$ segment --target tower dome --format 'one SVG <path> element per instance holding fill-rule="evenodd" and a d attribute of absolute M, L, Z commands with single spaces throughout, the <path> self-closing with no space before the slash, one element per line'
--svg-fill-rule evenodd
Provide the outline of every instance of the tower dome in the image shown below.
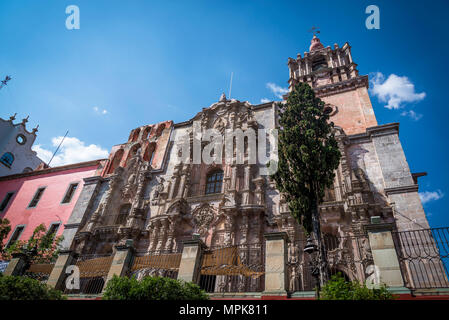
<path fill-rule="evenodd" d="M 311 41 L 311 44 L 309 50 L 310 52 L 324 48 L 323 44 L 321 43 L 319 38 L 314 35 Z"/>

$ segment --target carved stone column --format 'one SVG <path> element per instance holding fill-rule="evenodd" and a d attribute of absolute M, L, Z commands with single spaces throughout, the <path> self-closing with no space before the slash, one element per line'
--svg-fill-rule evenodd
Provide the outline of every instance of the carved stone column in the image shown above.
<path fill-rule="evenodd" d="M 245 165 L 244 170 L 244 186 L 242 192 L 242 198 L 241 205 L 249 205 L 250 203 L 250 187 L 251 165 Z"/>
<path fill-rule="evenodd" d="M 240 243 L 241 245 L 239 249 L 241 262 L 244 264 L 248 264 L 250 259 L 249 252 L 250 247 L 244 246 L 248 244 L 249 221 L 248 213 L 242 213 L 241 222 L 239 226 L 240 236 Z M 240 276 L 238 286 L 238 292 L 246 292 L 248 287 L 248 279 L 244 276 Z"/>
<path fill-rule="evenodd" d="M 152 229 L 150 236 L 150 242 L 149 251 L 155 251 L 156 249 L 159 233 L 160 228 L 158 223 L 154 223 Z"/>
<path fill-rule="evenodd" d="M 183 164 L 179 164 L 175 167 L 175 171 L 172 177 L 170 178 L 172 179 L 171 186 L 169 193 L 168 200 L 170 200 L 174 198 L 175 188 L 179 179 L 179 175 L 178 174 L 179 170 L 179 166 Z"/>
<path fill-rule="evenodd" d="M 161 229 L 159 235 L 157 244 L 156 251 L 159 252 L 165 247 L 165 243 L 167 236 L 168 222 L 169 224 L 168 219 L 165 219 L 161 224 Z"/>
<path fill-rule="evenodd" d="M 167 252 L 172 252 L 174 243 L 175 224 L 175 222 L 173 221 L 169 221 L 169 224 L 167 232 L 167 238 L 166 242 L 165 249 Z"/>
<path fill-rule="evenodd" d="M 227 246 L 232 245 L 233 236 L 232 232 L 233 232 L 232 228 L 233 224 L 233 218 L 230 214 L 226 214 L 225 217 L 225 230 L 224 245 Z"/>
<path fill-rule="evenodd" d="M 181 174 L 180 182 L 178 187 L 177 198 L 182 198 L 184 193 L 184 189 L 186 181 L 186 174 L 184 173 Z"/>

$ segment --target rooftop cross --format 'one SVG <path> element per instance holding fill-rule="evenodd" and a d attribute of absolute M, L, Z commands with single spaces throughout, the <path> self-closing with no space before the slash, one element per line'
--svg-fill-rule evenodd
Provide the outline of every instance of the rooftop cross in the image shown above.
<path fill-rule="evenodd" d="M 320 32 L 318 27 L 313 26 L 308 32 L 314 33 L 313 34 L 315 38 L 316 34 L 319 34 Z"/>

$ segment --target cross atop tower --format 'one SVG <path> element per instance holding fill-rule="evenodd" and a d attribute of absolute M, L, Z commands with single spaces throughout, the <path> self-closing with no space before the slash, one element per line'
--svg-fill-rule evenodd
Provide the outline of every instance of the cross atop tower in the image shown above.
<path fill-rule="evenodd" d="M 314 26 L 310 29 L 309 28 L 309 32 L 313 33 L 313 36 L 316 37 L 316 35 L 320 33 L 319 28 Z"/>

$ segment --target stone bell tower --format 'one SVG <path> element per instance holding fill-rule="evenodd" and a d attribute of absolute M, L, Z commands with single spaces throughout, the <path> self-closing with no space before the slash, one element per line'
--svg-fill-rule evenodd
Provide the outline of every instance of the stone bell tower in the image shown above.
<path fill-rule="evenodd" d="M 311 87 L 315 89 L 316 94 L 326 103 L 333 122 L 344 130 L 346 134 L 351 134 L 364 133 L 368 127 L 378 126 L 368 93 L 368 75 L 360 76 L 357 69 L 357 64 L 353 62 L 351 51 L 351 46 L 346 42 L 341 48 L 335 43 L 333 50 L 330 46 L 324 47 L 320 40 L 315 34 L 311 41 L 309 52 L 305 52 L 303 58 L 299 53 L 296 59 L 288 58 L 289 73 L 289 90 L 291 91 L 298 82 L 307 82 Z"/>

